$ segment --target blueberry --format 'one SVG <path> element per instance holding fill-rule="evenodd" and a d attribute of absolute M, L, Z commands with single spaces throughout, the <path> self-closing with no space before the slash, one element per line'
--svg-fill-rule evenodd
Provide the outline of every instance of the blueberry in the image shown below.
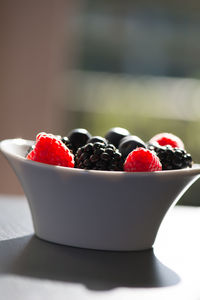
<path fill-rule="evenodd" d="M 73 147 L 69 139 L 67 138 L 69 137 L 60 137 L 61 140 L 68 148 L 69 149 L 72 151 L 73 151 Z"/>
<path fill-rule="evenodd" d="M 94 143 L 99 142 L 104 144 L 107 145 L 107 143 L 106 139 L 100 136 L 93 136 L 86 142 L 89 143 Z"/>
<path fill-rule="evenodd" d="M 70 131 L 68 135 L 68 139 L 69 139 L 74 149 L 74 152 L 76 152 L 78 148 L 84 146 L 91 137 L 91 134 L 85 129 L 81 128 L 77 128 Z"/>
<path fill-rule="evenodd" d="M 119 127 L 113 127 L 115 128 L 111 128 L 106 134 L 105 137 L 108 142 L 112 144 L 116 147 L 118 148 L 118 146 L 120 142 L 121 139 L 131 134 L 130 133 L 127 129 L 126 129 Z"/>
<path fill-rule="evenodd" d="M 138 147 L 140 147 L 147 148 L 145 142 L 140 139 L 140 138 L 136 136 L 130 135 L 131 136 L 124 137 L 121 141 L 119 145 L 119 151 L 122 155 L 123 158 L 126 158 L 130 152 L 131 152 Z"/>

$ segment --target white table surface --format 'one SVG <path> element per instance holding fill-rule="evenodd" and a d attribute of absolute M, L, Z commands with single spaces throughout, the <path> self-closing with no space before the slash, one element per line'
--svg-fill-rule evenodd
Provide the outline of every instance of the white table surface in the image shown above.
<path fill-rule="evenodd" d="M 159 231 L 153 250 L 137 252 L 112 252 L 88 250 L 58 245 L 42 241 L 34 236 L 31 218 L 28 205 L 25 197 L 12 197 L 1 195 L 0 200 L 0 300 L 38 300 L 42 299 L 55 300 L 109 299 L 113 300 L 118 299 L 126 300 L 133 299 L 163 300 L 167 299 L 186 300 L 200 299 L 200 207 L 174 207 L 166 216 Z"/>

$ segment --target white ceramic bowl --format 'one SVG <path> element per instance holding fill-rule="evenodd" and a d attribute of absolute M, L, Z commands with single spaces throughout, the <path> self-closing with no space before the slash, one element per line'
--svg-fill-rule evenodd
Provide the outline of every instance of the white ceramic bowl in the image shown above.
<path fill-rule="evenodd" d="M 26 159 L 25 154 L 33 142 L 21 139 L 3 140 L 0 144 L 1 150 L 15 171 L 21 183 L 29 203 L 36 235 L 45 240 L 61 244 L 94 249 L 111 250 L 144 250 L 152 247 L 159 227 L 168 209 L 176 203 L 183 194 L 200 175 L 200 165 L 196 165 L 191 169 L 186 169 L 170 171 L 135 173 L 103 171 L 91 171 L 55 166 L 34 162 Z"/>

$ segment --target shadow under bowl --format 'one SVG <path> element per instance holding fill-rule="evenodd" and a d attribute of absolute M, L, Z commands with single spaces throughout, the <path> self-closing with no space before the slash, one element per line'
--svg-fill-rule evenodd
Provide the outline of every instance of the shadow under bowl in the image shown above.
<path fill-rule="evenodd" d="M 0 148 L 15 172 L 20 181 L 29 204 L 36 236 L 48 241 L 66 245 L 92 249 L 126 251 L 150 249 L 153 245 L 160 225 L 166 213 L 180 198 L 184 193 L 200 176 L 200 165 L 195 165 L 190 169 L 167 171 L 134 173 L 105 171 L 88 171 L 79 169 L 55 166 L 31 161 L 25 158 L 28 149 L 34 142 L 21 139 L 10 139 L 0 142 Z"/>

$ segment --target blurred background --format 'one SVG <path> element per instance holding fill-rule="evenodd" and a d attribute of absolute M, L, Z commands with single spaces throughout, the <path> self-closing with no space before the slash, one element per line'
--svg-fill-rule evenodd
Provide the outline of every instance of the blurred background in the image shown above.
<path fill-rule="evenodd" d="M 33 1 L 29 0 L 1 0 L 0 5 L 0 40 L 0 61 L 1 65 L 0 78 L 0 139 L 18 137 L 34 139 L 37 132 L 44 131 L 65 135 L 73 128 L 82 127 L 88 129 L 92 134 L 104 136 L 108 129 L 115 126 L 125 127 L 132 133 L 146 141 L 159 132 L 171 132 L 183 139 L 187 151 L 191 153 L 194 161 L 200 162 L 200 58 L 200 2 L 193 0 L 189 2 L 146 0 L 125 1 L 113 0 L 108 1 L 84 0 L 80 1 L 54 0 Z M 1 157 L 0 193 L 22 193 L 19 183 L 4 158 Z M 184 204 L 200 205 L 200 183 L 197 182 L 180 202 Z"/>

